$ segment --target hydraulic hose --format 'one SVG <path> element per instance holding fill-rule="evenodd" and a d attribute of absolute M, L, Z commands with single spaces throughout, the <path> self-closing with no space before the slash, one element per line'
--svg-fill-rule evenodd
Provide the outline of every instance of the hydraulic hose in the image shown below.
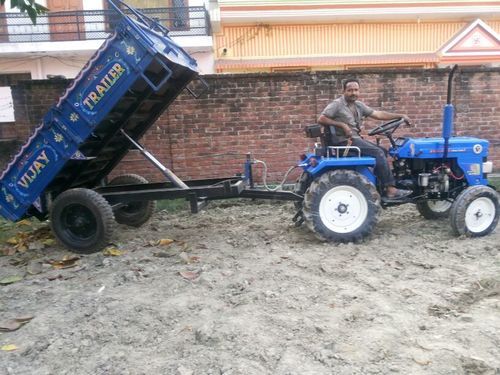
<path fill-rule="evenodd" d="M 282 188 L 288 178 L 289 174 L 296 168 L 299 166 L 295 165 L 289 168 L 285 174 L 283 180 L 274 188 L 270 188 L 267 184 L 267 166 L 265 162 L 260 160 L 255 159 L 254 162 L 263 165 L 263 184 L 267 191 L 276 191 Z"/>

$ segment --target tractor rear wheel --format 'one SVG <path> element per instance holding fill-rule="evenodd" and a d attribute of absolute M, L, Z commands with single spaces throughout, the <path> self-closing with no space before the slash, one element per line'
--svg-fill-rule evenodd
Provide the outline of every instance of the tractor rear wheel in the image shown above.
<path fill-rule="evenodd" d="M 154 213 L 156 208 L 156 201 L 132 201 L 124 204 L 113 210 L 114 212 L 115 220 L 119 223 L 134 227 L 139 227 L 149 220 Z M 109 185 L 123 185 L 146 184 L 149 182 L 141 176 L 134 174 L 124 174 L 116 177 L 110 181 Z"/>
<path fill-rule="evenodd" d="M 303 172 L 297 180 L 294 187 L 294 193 L 301 195 L 304 195 L 312 181 L 311 175 L 307 172 Z M 294 204 L 295 208 L 298 210 L 302 209 L 303 203 L 302 201 L 295 201 Z"/>
<path fill-rule="evenodd" d="M 378 216 L 380 212 L 380 197 L 375 187 L 367 178 L 355 171 L 349 170 L 328 171 L 312 182 L 304 196 L 304 204 L 303 208 L 304 216 L 307 225 L 319 239 L 340 242 L 357 242 L 370 234 L 378 220 Z"/>
<path fill-rule="evenodd" d="M 114 223 L 113 213 L 111 207 L 105 199 L 99 194 L 92 190 L 80 188 L 74 188 L 66 191 L 60 194 L 53 202 L 50 212 L 50 221 L 52 230 L 56 238 L 67 248 L 76 253 L 88 254 L 99 251 L 109 243 Z"/>
<path fill-rule="evenodd" d="M 462 191 L 455 200 L 451 208 L 450 215 L 452 228 L 457 235 L 464 235 L 470 237 L 478 237 L 486 235 L 490 233 L 496 228 L 499 218 L 499 206 L 498 193 L 493 189 L 487 186 L 480 185 L 469 187 Z"/>
<path fill-rule="evenodd" d="M 426 219 L 434 220 L 435 219 L 440 219 L 448 217 L 449 215 L 452 204 L 452 202 L 445 200 L 426 200 L 424 201 L 416 202 L 416 206 L 419 213 Z"/>

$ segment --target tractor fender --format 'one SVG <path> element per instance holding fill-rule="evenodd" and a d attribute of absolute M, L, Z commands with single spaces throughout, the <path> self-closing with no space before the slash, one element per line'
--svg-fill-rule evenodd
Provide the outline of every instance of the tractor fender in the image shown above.
<path fill-rule="evenodd" d="M 376 184 L 376 177 L 372 170 L 375 165 L 375 158 L 371 157 L 344 157 L 340 158 L 325 158 L 318 160 L 317 166 L 308 166 L 307 171 L 314 178 L 315 178 L 329 171 L 341 169 L 348 170 L 354 170 L 366 177 L 371 183 Z"/>

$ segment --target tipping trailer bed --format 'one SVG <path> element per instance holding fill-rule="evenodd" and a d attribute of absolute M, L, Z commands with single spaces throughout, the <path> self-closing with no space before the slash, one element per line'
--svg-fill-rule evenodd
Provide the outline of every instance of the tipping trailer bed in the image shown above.
<path fill-rule="evenodd" d="M 105 178 L 125 155 L 131 146 L 126 136 L 138 140 L 188 84 L 199 75 L 196 62 L 168 36 L 168 30 L 139 12 L 127 6 L 119 0 L 112 0 L 110 4 L 122 17 L 114 32 L 95 53 L 57 102 L 46 114 L 36 130 L 0 176 L 0 215 L 14 221 L 30 216 L 45 217 L 48 211 L 46 197 L 54 198 L 66 190 L 79 187 L 92 188 Z M 127 9 L 127 16 L 117 5 Z"/>

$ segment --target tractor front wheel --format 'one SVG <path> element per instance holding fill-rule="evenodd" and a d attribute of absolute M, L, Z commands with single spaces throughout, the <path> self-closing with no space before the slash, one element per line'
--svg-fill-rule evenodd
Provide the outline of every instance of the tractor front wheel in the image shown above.
<path fill-rule="evenodd" d="M 60 194 L 53 202 L 50 212 L 50 221 L 52 230 L 56 238 L 67 248 L 76 253 L 88 254 L 99 251 L 108 244 L 111 236 L 114 221 L 113 214 L 111 207 L 105 199 L 99 194 L 92 190 L 80 188 L 74 188 L 66 191 Z"/>
<path fill-rule="evenodd" d="M 356 242 L 368 236 L 377 222 L 380 211 L 380 197 L 375 187 L 367 178 L 355 171 L 349 170 L 337 170 L 327 172 L 312 182 L 305 194 L 303 210 L 306 223 L 319 239 L 338 242 Z"/>
<path fill-rule="evenodd" d="M 452 228 L 457 235 L 464 235 L 470 237 L 478 237 L 486 235 L 490 233 L 496 228 L 499 218 L 499 206 L 498 193 L 493 189 L 487 186 L 480 185 L 469 187 L 462 191 L 455 200 L 451 208 L 450 215 Z"/>

